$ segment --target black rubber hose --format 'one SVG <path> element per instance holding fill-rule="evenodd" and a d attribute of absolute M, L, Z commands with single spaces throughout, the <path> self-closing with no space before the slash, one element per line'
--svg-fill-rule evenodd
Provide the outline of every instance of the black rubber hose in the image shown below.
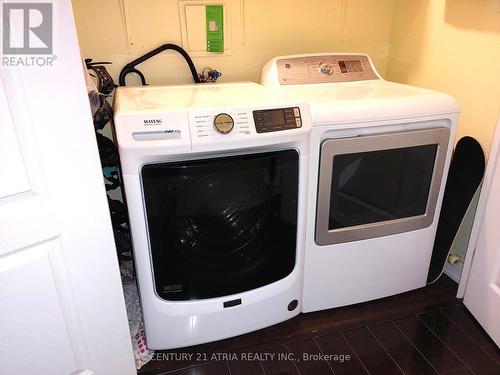
<path fill-rule="evenodd" d="M 142 85 L 144 86 L 148 85 L 146 81 L 145 77 L 141 71 L 140 71 L 136 68 L 132 68 L 125 74 L 133 73 L 137 74 L 140 77 Z"/>
<path fill-rule="evenodd" d="M 127 64 L 121 71 L 119 77 L 119 86 L 126 86 L 126 82 L 125 79 L 127 75 L 132 72 L 137 73 L 141 78 L 143 85 L 147 84 L 146 83 L 145 79 L 141 72 L 134 67 L 149 59 L 166 50 L 173 50 L 179 53 L 183 56 L 187 63 L 191 72 L 193 79 L 194 83 L 200 83 L 199 77 L 192 60 L 185 50 L 179 46 L 174 44 L 164 44 Z"/>

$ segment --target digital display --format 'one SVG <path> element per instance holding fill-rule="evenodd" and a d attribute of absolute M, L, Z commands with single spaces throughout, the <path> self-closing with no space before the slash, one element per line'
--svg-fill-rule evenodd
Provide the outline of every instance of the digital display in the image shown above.
<path fill-rule="evenodd" d="M 281 126 L 286 124 L 284 113 L 282 110 L 274 110 L 276 111 L 272 111 L 271 114 L 272 122 L 274 126 Z"/>
<path fill-rule="evenodd" d="M 253 111 L 254 120 L 257 133 L 261 133 L 292 129 L 300 128 L 302 125 L 302 121 L 299 107 L 291 107 L 289 108 L 285 108 L 265 110 L 259 110 Z"/>
<path fill-rule="evenodd" d="M 358 72 L 362 72 L 364 71 L 360 60 L 352 60 L 350 61 L 339 61 L 338 63 L 342 74 L 343 73 Z"/>

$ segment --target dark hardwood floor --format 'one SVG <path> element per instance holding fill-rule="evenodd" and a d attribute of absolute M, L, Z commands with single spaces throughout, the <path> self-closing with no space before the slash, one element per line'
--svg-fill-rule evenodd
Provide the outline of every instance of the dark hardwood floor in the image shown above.
<path fill-rule="evenodd" d="M 448 374 L 452 375 L 473 374 L 491 374 L 500 375 L 500 351 L 478 324 L 459 300 L 455 298 L 456 284 L 444 275 L 437 283 L 418 290 L 378 300 L 351 306 L 302 315 L 283 323 L 255 332 L 222 341 L 181 349 L 157 352 L 156 357 L 139 371 L 140 375 L 172 374 L 177 375 L 252 375 L 264 374 L 269 375 L 302 374 L 320 375 L 325 374 L 381 375 L 400 374 Z"/>

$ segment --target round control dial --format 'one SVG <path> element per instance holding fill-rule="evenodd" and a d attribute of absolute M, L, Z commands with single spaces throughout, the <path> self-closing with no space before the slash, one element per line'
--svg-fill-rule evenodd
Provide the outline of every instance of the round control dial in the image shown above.
<path fill-rule="evenodd" d="M 322 62 L 321 64 L 320 62 L 319 69 L 320 73 L 327 75 L 332 75 L 334 71 L 332 64 L 326 62 Z"/>
<path fill-rule="evenodd" d="M 216 115 L 214 119 L 214 127 L 219 133 L 226 134 L 232 131 L 234 127 L 234 121 L 231 116 L 225 113 L 221 113 L 217 115 Z"/>

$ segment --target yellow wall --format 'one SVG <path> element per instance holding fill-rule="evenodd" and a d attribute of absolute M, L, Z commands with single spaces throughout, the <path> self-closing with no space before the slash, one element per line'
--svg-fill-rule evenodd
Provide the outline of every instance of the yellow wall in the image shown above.
<path fill-rule="evenodd" d="M 192 58 L 199 72 L 207 65 L 223 72 L 222 82 L 245 80 L 258 81 L 262 65 L 271 57 L 282 54 L 333 51 L 360 51 L 370 53 L 382 75 L 386 70 L 394 0 L 226 0 L 231 10 L 232 40 L 232 56 L 198 57 Z M 115 78 L 126 63 L 165 42 L 181 44 L 181 30 L 177 0 L 72 0 L 83 56 L 114 62 L 110 69 Z M 174 84 L 191 82 L 189 72 L 181 57 L 172 52 L 165 52 L 158 57 L 141 65 L 141 69 L 151 84 Z"/>
<path fill-rule="evenodd" d="M 462 110 L 458 136 L 471 135 L 481 143 L 486 153 L 489 149 L 500 108 L 500 16 L 498 0 L 395 0 L 394 16 L 392 26 L 390 54 L 387 73 L 388 79 L 447 92 L 455 97 L 459 102 Z"/>

